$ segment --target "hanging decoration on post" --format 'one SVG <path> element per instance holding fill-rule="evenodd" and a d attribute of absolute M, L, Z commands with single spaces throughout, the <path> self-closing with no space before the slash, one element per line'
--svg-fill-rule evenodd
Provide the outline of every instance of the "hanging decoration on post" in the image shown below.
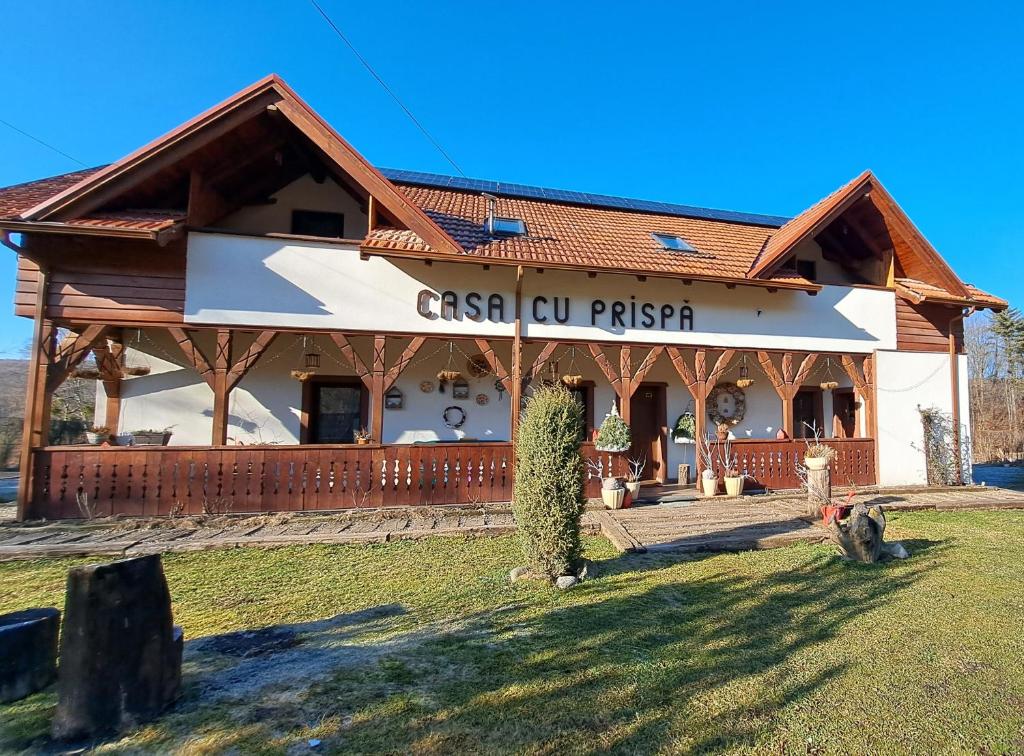
<path fill-rule="evenodd" d="M 291 371 L 291 376 L 296 379 L 303 382 L 310 379 L 319 372 L 321 365 L 321 357 L 319 349 L 315 339 L 305 335 L 304 334 L 302 344 L 302 354 L 298 366 Z"/>
<path fill-rule="evenodd" d="M 454 342 L 449 341 L 449 356 L 445 367 L 437 373 L 437 378 L 439 382 L 439 392 L 444 394 L 444 387 L 446 383 L 457 381 L 461 376 L 461 372 L 455 368 L 454 361 Z"/>
<path fill-rule="evenodd" d="M 566 374 L 561 375 L 561 381 L 567 388 L 577 388 L 582 384 L 583 378 L 575 361 L 575 346 L 572 346 L 570 352 L 570 363 Z"/>
<path fill-rule="evenodd" d="M 745 352 L 742 357 L 742 361 L 739 370 L 739 376 L 735 383 L 736 386 L 742 389 L 745 389 L 754 384 L 754 379 L 750 378 L 746 362 L 747 360 Z"/>
<path fill-rule="evenodd" d="M 494 382 L 494 387 L 498 394 L 499 402 L 503 399 L 505 388 L 503 382 L 499 379 Z"/>
<path fill-rule="evenodd" d="M 733 383 L 723 383 L 717 385 L 707 397 L 707 414 L 716 427 L 724 423 L 728 426 L 734 426 L 741 422 L 745 414 L 745 395 L 743 390 Z"/>
<path fill-rule="evenodd" d="M 826 360 L 826 372 L 825 379 L 820 384 L 820 388 L 824 391 L 831 391 L 839 387 L 839 382 L 834 379 L 831 366 L 831 359 L 829 356 Z"/>

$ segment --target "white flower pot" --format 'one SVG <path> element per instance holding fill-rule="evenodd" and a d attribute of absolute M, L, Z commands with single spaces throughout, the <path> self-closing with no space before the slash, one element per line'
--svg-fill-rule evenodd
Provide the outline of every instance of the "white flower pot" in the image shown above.
<path fill-rule="evenodd" d="M 630 447 L 626 446 L 626 447 L 617 448 L 595 447 L 596 451 L 604 453 L 623 453 L 629 451 Z"/>
<path fill-rule="evenodd" d="M 807 469 L 817 471 L 824 470 L 828 465 L 827 459 L 820 457 L 804 457 L 804 463 Z"/>
<path fill-rule="evenodd" d="M 726 476 L 724 479 L 725 487 L 727 496 L 734 497 L 742 495 L 744 476 Z"/>
<path fill-rule="evenodd" d="M 625 485 L 631 496 L 634 501 L 637 499 L 640 490 L 641 484 L 639 481 L 627 481 Z"/>
<path fill-rule="evenodd" d="M 607 509 L 621 509 L 626 493 L 626 488 L 612 489 L 606 489 L 602 488 L 601 492 L 603 503 Z"/>
<path fill-rule="evenodd" d="M 705 497 L 712 497 L 717 494 L 718 482 L 718 478 L 713 478 L 709 479 L 702 476 L 701 479 L 701 487 Z"/>
<path fill-rule="evenodd" d="M 110 436 L 107 434 L 100 434 L 88 431 L 86 433 L 87 442 L 92 445 L 98 445 L 108 440 Z"/>
<path fill-rule="evenodd" d="M 673 439 L 674 443 L 683 445 L 684 444 L 694 445 L 695 441 L 693 438 L 683 437 L 677 437 Z"/>

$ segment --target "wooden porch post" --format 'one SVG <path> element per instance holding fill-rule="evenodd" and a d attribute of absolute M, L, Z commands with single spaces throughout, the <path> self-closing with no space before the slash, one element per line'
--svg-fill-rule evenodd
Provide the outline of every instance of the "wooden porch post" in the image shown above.
<path fill-rule="evenodd" d="M 707 397 L 730 364 L 736 353 L 736 349 L 725 349 L 716 361 L 713 370 L 707 371 L 706 349 L 702 348 L 696 349 L 694 355 L 694 366 L 691 370 L 679 348 L 675 347 L 668 347 L 668 352 L 672 363 L 687 389 L 693 398 L 695 405 L 695 442 L 702 443 L 707 433 Z M 698 481 L 702 470 L 702 462 L 700 454 L 696 454 L 695 464 Z"/>
<path fill-rule="evenodd" d="M 521 363 L 522 357 L 522 296 L 523 266 L 519 265 L 517 269 L 517 273 L 515 293 L 515 312 L 513 348 L 511 374 L 512 385 L 509 392 L 511 404 L 510 411 L 510 440 L 512 444 L 512 462 L 514 471 L 515 452 L 520 416 L 520 411 L 524 382 Z"/>
<path fill-rule="evenodd" d="M 377 335 L 374 339 L 374 345 L 371 378 L 371 425 L 370 432 L 372 440 L 377 443 L 382 443 L 384 395 L 386 390 L 384 387 L 386 363 L 386 335 Z"/>
<path fill-rule="evenodd" d="M 16 516 L 20 522 L 26 518 L 33 488 L 33 467 L 32 450 L 37 446 L 44 446 L 48 440 L 50 403 L 46 390 L 46 375 L 52 349 L 55 330 L 52 323 L 44 322 L 48 280 L 48 270 L 40 265 L 38 270 L 34 318 L 34 324 L 26 386 L 26 397 L 19 465 L 20 474 L 16 505 Z"/>
<path fill-rule="evenodd" d="M 105 344 L 95 346 L 94 351 L 106 399 L 104 424 L 115 436 L 119 430 L 121 393 L 123 373 L 124 346 L 121 337 L 117 335 L 112 337 L 109 345 Z"/>
<path fill-rule="evenodd" d="M 218 330 L 217 335 L 215 359 L 213 367 L 212 384 L 214 395 L 214 401 L 211 445 L 226 445 L 229 407 L 228 373 L 231 365 L 231 354 L 232 334 L 231 330 Z"/>
<path fill-rule="evenodd" d="M 776 368 L 768 352 L 761 351 L 757 353 L 760 365 L 780 398 L 782 406 L 782 428 L 790 439 L 795 438 L 794 417 L 794 400 L 801 387 L 809 376 L 818 358 L 818 353 L 807 353 L 802 361 L 798 370 L 794 374 L 793 353 L 787 352 L 783 353 L 781 374 Z"/>

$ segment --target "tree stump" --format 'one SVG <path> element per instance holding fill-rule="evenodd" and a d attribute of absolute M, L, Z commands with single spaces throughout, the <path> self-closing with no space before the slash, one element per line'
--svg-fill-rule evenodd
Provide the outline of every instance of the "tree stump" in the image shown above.
<path fill-rule="evenodd" d="M 844 556 L 850 559 L 868 563 L 877 562 L 883 553 L 883 539 L 886 523 L 882 507 L 874 506 L 869 509 L 864 503 L 855 504 L 846 522 L 840 522 L 834 518 L 829 521 L 828 526 L 832 541 L 837 545 Z"/>
<path fill-rule="evenodd" d="M 172 624 L 170 597 L 158 554 L 99 565 L 91 565 L 72 569 L 68 576 L 63 630 L 61 637 L 58 704 L 53 725 L 54 738 L 75 739 L 123 731 L 155 717 L 176 698 L 180 687 L 182 632 Z"/>
<path fill-rule="evenodd" d="M 808 505 L 807 514 L 816 518 L 821 507 L 831 503 L 832 494 L 830 474 L 830 470 L 826 468 L 822 470 L 807 470 L 807 498 Z"/>
<path fill-rule="evenodd" d="M 56 664 L 60 618 L 60 611 L 55 608 L 36 608 L 0 615 L 0 704 L 19 700 L 49 685 L 56 677 Z"/>

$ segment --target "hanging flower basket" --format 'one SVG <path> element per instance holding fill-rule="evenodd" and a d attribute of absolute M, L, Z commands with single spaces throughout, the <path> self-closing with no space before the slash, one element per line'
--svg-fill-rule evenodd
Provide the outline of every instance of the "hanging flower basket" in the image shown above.
<path fill-rule="evenodd" d="M 839 383 L 836 381 L 824 381 L 820 383 L 820 388 L 825 391 L 830 391 L 835 389 L 839 387 Z"/>
<path fill-rule="evenodd" d="M 618 413 L 617 409 L 613 402 L 610 414 L 606 415 L 600 427 L 595 443 L 596 450 L 602 452 L 621 453 L 629 450 L 632 444 L 630 428 Z"/>
<path fill-rule="evenodd" d="M 754 384 L 754 380 L 750 378 L 740 378 L 735 381 L 736 386 L 744 390 Z"/>
<path fill-rule="evenodd" d="M 291 377 L 302 382 L 307 381 L 315 375 L 314 371 L 294 369 L 290 371 Z"/>
<path fill-rule="evenodd" d="M 437 379 L 444 382 L 453 382 L 457 380 L 461 377 L 461 371 L 446 369 L 438 372 Z"/>
<path fill-rule="evenodd" d="M 561 376 L 561 381 L 567 388 L 577 388 L 583 383 L 583 376 L 578 374 L 570 375 L 569 374 Z"/>
<path fill-rule="evenodd" d="M 74 377 L 89 380 L 95 380 L 100 378 L 100 374 L 99 369 L 87 367 L 81 367 L 75 369 L 73 373 Z"/>
<path fill-rule="evenodd" d="M 141 365 L 135 366 L 125 366 L 122 370 L 123 374 L 129 376 L 138 377 L 148 375 L 151 371 L 150 367 Z"/>

